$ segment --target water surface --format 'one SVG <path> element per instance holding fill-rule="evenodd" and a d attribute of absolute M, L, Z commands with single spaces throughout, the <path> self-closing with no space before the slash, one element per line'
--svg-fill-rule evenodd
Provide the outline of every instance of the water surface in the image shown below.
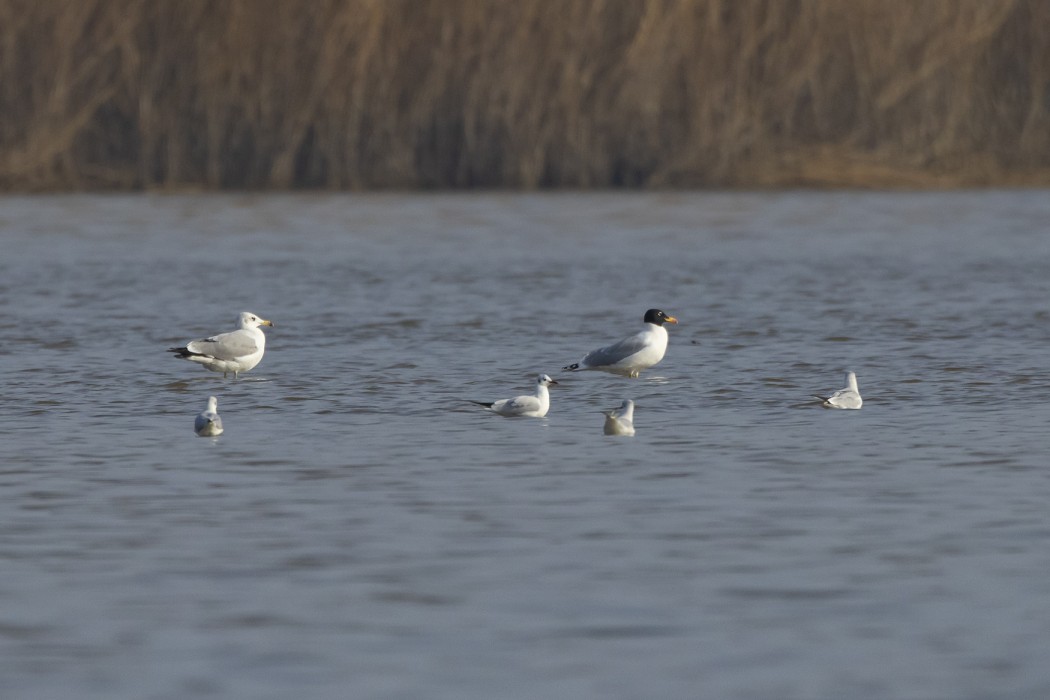
<path fill-rule="evenodd" d="M 0 598 L 0 684 L 5 698 L 949 698 L 1029 698 L 1049 695 L 1050 577 L 1047 445 L 1050 387 L 1045 373 L 1050 289 L 1050 199 L 1045 192 L 948 193 L 26 197 L 0 199 L 0 486 Z M 262 364 L 235 382 L 170 357 L 165 348 L 231 327 L 242 309 L 275 320 Z M 559 371 L 586 351 L 634 331 L 650 306 L 679 317 L 665 361 L 638 379 Z M 539 371 L 558 378 L 547 419 L 503 420 L 467 403 L 524 394 Z M 861 411 L 826 411 L 807 397 L 841 387 L 844 370 L 856 370 L 866 405 Z M 636 401 L 636 438 L 605 437 L 599 410 Z M 227 429 L 219 439 L 196 438 L 192 420 L 214 394 Z"/>

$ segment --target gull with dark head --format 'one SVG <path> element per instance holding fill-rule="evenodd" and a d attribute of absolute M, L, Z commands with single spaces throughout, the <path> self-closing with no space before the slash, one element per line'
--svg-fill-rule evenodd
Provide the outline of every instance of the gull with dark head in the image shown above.
<path fill-rule="evenodd" d="M 471 401 L 497 414 L 508 417 L 543 417 L 548 413 L 550 403 L 548 387 L 559 383 L 545 374 L 540 374 L 536 380 L 536 391 L 534 395 L 523 395 L 508 399 L 504 399 L 493 402 L 485 402 Z"/>
<path fill-rule="evenodd" d="M 591 351 L 578 362 L 563 368 L 569 371 L 596 370 L 634 378 L 639 376 L 640 372 L 659 363 L 664 357 L 668 341 L 668 333 L 664 327 L 665 323 L 677 324 L 677 319 L 658 309 L 649 309 L 644 316 L 645 327 L 637 333 L 608 346 Z"/>
<path fill-rule="evenodd" d="M 837 391 L 826 397 L 818 395 L 812 395 L 816 398 L 822 401 L 824 407 L 839 409 L 860 409 L 864 403 L 860 394 L 855 373 L 848 370 L 845 374 L 846 387 Z"/>
<path fill-rule="evenodd" d="M 260 362 L 264 355 L 266 338 L 260 326 L 274 326 L 273 322 L 261 318 L 250 312 L 242 312 L 239 316 L 237 330 L 191 341 L 182 347 L 173 347 L 168 349 L 178 358 L 198 363 L 209 370 L 223 373 L 225 378 L 231 371 L 237 379 L 239 372 L 251 370 Z"/>

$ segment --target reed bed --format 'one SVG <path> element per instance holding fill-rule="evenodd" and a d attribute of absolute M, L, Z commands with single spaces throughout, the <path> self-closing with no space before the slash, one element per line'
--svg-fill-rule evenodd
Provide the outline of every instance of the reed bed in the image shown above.
<path fill-rule="evenodd" d="M 11 191 L 82 190 L 468 188 L 666 188 L 838 186 L 883 187 L 1046 186 L 1050 176 L 1050 3 L 1031 0 L 51 0 L 0 0 L 0 189 Z"/>

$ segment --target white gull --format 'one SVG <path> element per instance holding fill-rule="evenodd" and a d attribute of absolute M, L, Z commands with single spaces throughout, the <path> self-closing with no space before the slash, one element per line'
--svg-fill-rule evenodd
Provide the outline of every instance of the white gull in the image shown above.
<path fill-rule="evenodd" d="M 550 403 L 549 398 L 548 386 L 559 384 L 546 374 L 540 374 L 536 380 L 536 393 L 532 395 L 523 395 L 508 399 L 504 399 L 493 402 L 485 402 L 471 401 L 499 415 L 510 417 L 543 417 L 548 413 Z"/>
<path fill-rule="evenodd" d="M 603 429 L 604 435 L 631 436 L 635 435 L 635 429 L 633 425 L 633 420 L 634 402 L 629 399 L 625 399 L 619 408 L 601 412 L 606 416 Z"/>
<path fill-rule="evenodd" d="M 859 391 L 855 373 L 851 371 L 846 371 L 845 376 L 847 386 L 826 397 L 813 394 L 814 397 L 820 399 L 825 407 L 840 409 L 859 409 L 863 406 L 863 401 Z"/>
<path fill-rule="evenodd" d="M 223 431 L 222 419 L 217 412 L 217 401 L 216 397 L 212 396 L 208 399 L 206 409 L 196 416 L 195 423 L 195 431 L 198 436 L 205 437 L 212 437 L 220 435 Z"/>
<path fill-rule="evenodd" d="M 223 373 L 225 378 L 230 371 L 236 377 L 241 372 L 251 370 L 260 362 L 264 355 L 266 338 L 260 327 L 264 325 L 274 327 L 273 322 L 261 318 L 250 312 L 243 312 L 238 316 L 238 330 L 191 341 L 182 347 L 168 348 L 178 358 L 198 363 L 209 370 Z"/>

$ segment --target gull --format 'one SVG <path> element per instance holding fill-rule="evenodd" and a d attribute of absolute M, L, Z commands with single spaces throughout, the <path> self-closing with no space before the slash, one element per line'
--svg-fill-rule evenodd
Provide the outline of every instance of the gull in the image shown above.
<path fill-rule="evenodd" d="M 536 395 L 523 395 L 508 399 L 499 400 L 494 402 L 484 402 L 472 401 L 472 403 L 478 404 L 499 415 L 510 417 L 544 417 L 549 409 L 549 397 L 548 386 L 559 384 L 546 374 L 540 374 L 536 380 Z"/>
<path fill-rule="evenodd" d="M 633 425 L 633 420 L 634 402 L 629 399 L 625 399 L 619 408 L 601 412 L 606 416 L 603 430 L 605 435 L 631 436 L 635 436 L 635 429 Z"/>
<path fill-rule="evenodd" d="M 265 349 L 265 335 L 259 327 L 263 325 L 274 327 L 274 323 L 261 318 L 250 312 L 242 312 L 238 319 L 238 330 L 188 342 L 184 347 L 169 348 L 169 352 L 174 352 L 176 357 L 199 363 L 209 370 L 223 373 L 224 377 L 231 371 L 236 379 L 239 373 L 254 368 L 262 359 Z"/>
<path fill-rule="evenodd" d="M 220 435 L 223 431 L 222 420 L 217 411 L 217 401 L 216 397 L 212 396 L 208 399 L 206 409 L 196 416 L 195 423 L 195 431 L 198 436 L 205 437 L 212 437 Z"/>
<path fill-rule="evenodd" d="M 649 309 L 644 316 L 645 328 L 637 333 L 611 345 L 590 352 L 578 362 L 563 368 L 569 371 L 598 370 L 633 378 L 638 377 L 641 371 L 657 364 L 663 359 L 668 341 L 668 335 L 663 323 L 677 324 L 677 319 L 658 309 Z"/>
<path fill-rule="evenodd" d="M 845 374 L 846 387 L 835 392 L 831 395 L 827 397 L 816 395 L 812 396 L 821 400 L 824 407 L 840 409 L 861 409 L 863 401 L 859 391 L 855 373 L 848 370 Z"/>

